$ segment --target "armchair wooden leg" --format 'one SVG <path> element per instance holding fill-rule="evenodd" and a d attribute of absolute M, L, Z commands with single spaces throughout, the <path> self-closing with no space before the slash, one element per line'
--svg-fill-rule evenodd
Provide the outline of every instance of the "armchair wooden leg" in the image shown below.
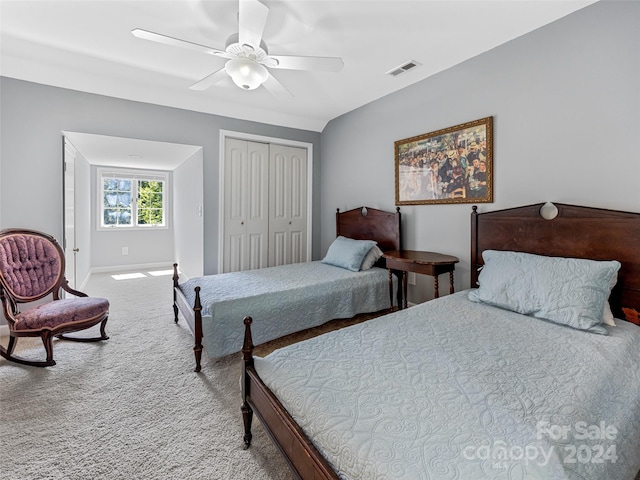
<path fill-rule="evenodd" d="M 56 365 L 53 355 L 53 336 L 61 339 L 79 342 L 95 342 L 108 339 L 105 329 L 108 317 L 102 320 L 100 326 L 100 336 L 88 338 L 76 337 L 68 337 L 62 334 L 57 335 L 49 330 L 42 331 L 40 335 L 46 354 L 46 361 L 35 361 L 20 357 L 13 354 L 18 339 L 13 334 L 9 338 L 9 342 L 6 348 L 0 345 L 0 355 L 10 361 L 26 365 L 41 367 L 51 366 Z"/>
<path fill-rule="evenodd" d="M 9 338 L 8 346 L 6 348 L 1 345 L 0 346 L 0 355 L 8 360 L 13 361 L 13 353 L 16 343 L 17 338 L 12 335 Z"/>
<path fill-rule="evenodd" d="M 52 366 L 57 363 L 53 360 L 52 347 L 51 345 L 51 351 L 47 350 L 47 361 L 35 361 L 13 355 L 14 349 L 18 339 L 12 335 L 9 337 L 9 342 L 6 348 L 0 345 L 0 356 L 12 362 L 25 365 L 40 367 Z M 46 341 L 43 337 L 42 339 L 46 350 L 47 346 Z M 49 337 L 49 341 L 51 341 L 51 337 Z"/>
<path fill-rule="evenodd" d="M 8 355 L 11 356 L 13 353 L 15 346 L 17 342 L 17 338 L 11 335 L 9 338 L 9 342 L 6 350 Z"/>
<path fill-rule="evenodd" d="M 65 340 L 79 342 L 95 342 L 110 339 L 107 335 L 105 330 L 108 317 L 101 322 L 100 327 L 100 336 L 84 338 L 85 337 L 79 337 L 67 336 L 64 334 L 56 335 L 56 337 Z"/>
<path fill-rule="evenodd" d="M 106 325 L 108 318 L 106 318 L 101 322 L 100 331 L 101 335 L 101 339 L 105 340 L 110 338 L 106 335 Z"/>
<path fill-rule="evenodd" d="M 53 346 L 52 342 L 53 338 L 49 331 L 43 332 L 41 337 L 43 342 L 46 353 L 46 365 L 55 365 L 55 361 L 53 359 Z"/>

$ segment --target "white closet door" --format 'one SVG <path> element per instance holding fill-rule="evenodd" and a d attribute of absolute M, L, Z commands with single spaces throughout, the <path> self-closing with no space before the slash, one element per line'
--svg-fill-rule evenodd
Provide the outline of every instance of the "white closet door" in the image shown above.
<path fill-rule="evenodd" d="M 269 144 L 233 139 L 227 139 L 225 143 L 225 207 L 224 272 L 229 272 L 268 267 L 269 198 L 268 194 L 269 184 Z"/>
<path fill-rule="evenodd" d="M 292 147 L 270 143 L 269 194 L 269 266 L 275 266 L 306 261 L 307 255 L 307 152 L 306 148 Z"/>

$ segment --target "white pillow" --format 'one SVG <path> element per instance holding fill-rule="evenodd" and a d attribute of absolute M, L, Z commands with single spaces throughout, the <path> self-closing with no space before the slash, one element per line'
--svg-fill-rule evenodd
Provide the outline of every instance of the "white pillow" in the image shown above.
<path fill-rule="evenodd" d="M 376 245 L 374 245 L 365 256 L 361 266 L 361 270 L 366 270 L 372 268 L 379 259 L 383 254 L 382 250 Z"/>
<path fill-rule="evenodd" d="M 348 238 L 339 235 L 333 242 L 329 248 L 327 254 L 321 262 L 354 271 L 359 271 L 365 256 L 372 247 L 376 245 L 376 241 L 366 240 L 356 240 Z"/>
<path fill-rule="evenodd" d="M 604 309 L 608 299 L 612 279 L 617 273 L 621 264 L 616 261 L 597 261 L 581 259 L 543 256 L 517 252 L 488 250 L 483 252 L 484 265 L 478 278 L 479 288 L 469 292 L 470 299 L 579 329 L 607 335 L 607 330 L 602 326 Z"/>

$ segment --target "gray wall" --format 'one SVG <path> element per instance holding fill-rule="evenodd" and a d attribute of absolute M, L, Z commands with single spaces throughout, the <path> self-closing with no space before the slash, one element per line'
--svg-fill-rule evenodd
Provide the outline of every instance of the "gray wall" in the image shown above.
<path fill-rule="evenodd" d="M 69 131 L 204 146 L 204 238 L 205 244 L 204 273 L 217 273 L 218 213 L 218 183 L 219 129 L 225 129 L 312 143 L 316 157 L 320 159 L 320 133 L 281 127 L 108 97 L 42 85 L 0 76 L 0 139 L 0 168 L 2 172 L 0 179 L 0 227 L 28 227 L 46 231 L 62 239 L 62 131 Z M 314 174 L 314 223 L 319 222 L 320 162 L 314 161 Z M 314 257 L 319 255 L 319 224 L 314 224 Z"/>
<path fill-rule="evenodd" d="M 480 210 L 484 211 L 550 201 L 640 212 L 640 160 L 637 143 L 640 117 L 640 2 L 602 1 L 430 78 L 331 121 L 322 133 L 322 250 L 326 250 L 333 238 L 333 219 L 330 214 L 337 208 L 353 208 L 363 205 L 386 209 L 394 209 L 394 141 L 489 116 L 494 116 L 494 204 L 481 204 Z M 456 289 L 469 288 L 470 204 L 402 206 L 405 248 L 436 251 L 458 256 L 461 261 L 456 270 Z M 432 297 L 432 279 L 418 275 L 418 286 L 409 292 L 410 300 L 419 301 Z M 446 292 L 448 281 L 441 281 L 442 293 Z"/>

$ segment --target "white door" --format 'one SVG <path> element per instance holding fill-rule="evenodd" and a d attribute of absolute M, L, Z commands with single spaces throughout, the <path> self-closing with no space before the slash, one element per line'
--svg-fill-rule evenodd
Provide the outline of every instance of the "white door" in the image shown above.
<path fill-rule="evenodd" d="M 76 242 L 75 215 L 75 165 L 76 149 L 65 137 L 64 142 L 64 235 L 63 247 L 65 254 L 66 265 L 65 274 L 71 288 L 76 289 L 76 254 L 78 250 Z"/>
<path fill-rule="evenodd" d="M 307 261 L 307 149 L 275 144 L 270 144 L 269 192 L 269 266 L 274 266 Z"/>
<path fill-rule="evenodd" d="M 225 143 L 225 184 L 224 207 L 225 223 L 223 271 L 229 272 L 268 267 L 268 242 L 269 220 L 268 212 L 269 144 L 228 138 Z"/>

